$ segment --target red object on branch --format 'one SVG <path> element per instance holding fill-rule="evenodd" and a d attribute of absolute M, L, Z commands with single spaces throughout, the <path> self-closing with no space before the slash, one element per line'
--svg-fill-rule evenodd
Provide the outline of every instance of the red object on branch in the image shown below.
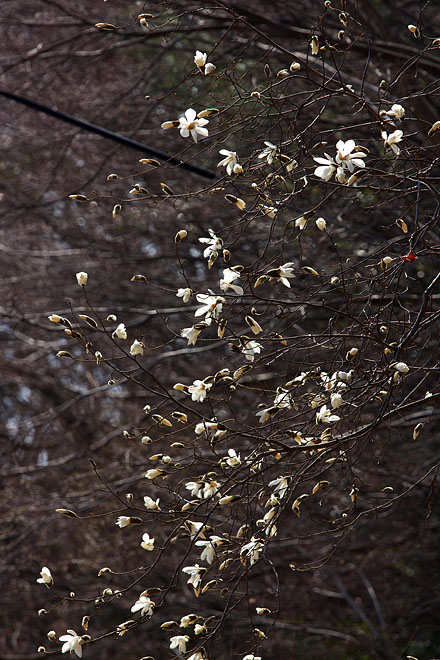
<path fill-rule="evenodd" d="M 403 261 L 413 262 L 417 260 L 418 258 L 415 253 L 411 250 L 410 250 L 408 254 L 405 255 L 400 257 Z"/>

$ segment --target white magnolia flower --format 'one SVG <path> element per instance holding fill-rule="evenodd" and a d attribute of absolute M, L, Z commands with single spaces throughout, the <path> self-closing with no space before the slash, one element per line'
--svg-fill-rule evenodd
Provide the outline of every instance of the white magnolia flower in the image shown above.
<path fill-rule="evenodd" d="M 145 550 L 150 551 L 154 550 L 154 547 L 155 539 L 150 537 L 148 533 L 144 533 L 142 537 L 141 547 Z"/>
<path fill-rule="evenodd" d="M 189 642 L 190 638 L 188 635 L 178 635 L 170 638 L 170 649 L 177 649 L 179 653 L 184 654 L 186 651 L 186 644 Z"/>
<path fill-rule="evenodd" d="M 197 537 L 201 538 L 205 538 L 205 532 L 203 531 L 204 523 L 187 520 L 185 522 L 185 526 L 189 533 L 192 540 L 193 540 Z"/>
<path fill-rule="evenodd" d="M 332 415 L 330 411 L 325 404 L 320 409 L 316 414 L 316 424 L 325 423 L 330 424 L 338 422 L 341 418 L 336 415 Z"/>
<path fill-rule="evenodd" d="M 254 565 L 258 560 L 261 553 L 263 549 L 263 544 L 259 540 L 254 537 L 252 537 L 250 542 L 242 546 L 240 553 L 241 560 L 244 565 L 248 560 L 250 566 Z"/>
<path fill-rule="evenodd" d="M 304 216 L 301 217 L 296 219 L 295 222 L 295 227 L 298 227 L 301 231 L 306 227 L 308 220 L 309 219 Z M 315 169 L 315 173 L 316 175 L 316 171 Z"/>
<path fill-rule="evenodd" d="M 249 654 L 245 656 L 244 655 L 243 660 L 262 660 L 262 657 L 260 656 L 256 656 L 253 654 Z"/>
<path fill-rule="evenodd" d="M 206 657 L 203 652 L 199 651 L 198 651 L 194 653 L 186 660 L 207 660 Z"/>
<path fill-rule="evenodd" d="M 79 286 L 84 286 L 87 284 L 88 278 L 88 274 L 85 272 L 77 272 L 76 275 L 77 281 Z"/>
<path fill-rule="evenodd" d="M 81 645 L 83 641 L 80 635 L 79 637 L 74 630 L 67 630 L 68 635 L 64 635 L 59 638 L 59 641 L 64 642 L 62 649 L 62 653 L 70 652 L 71 653 L 75 653 L 78 657 L 82 657 L 82 647 Z"/>
<path fill-rule="evenodd" d="M 144 477 L 151 480 L 158 477 L 162 477 L 166 475 L 166 473 L 164 470 L 156 469 L 150 469 L 145 473 Z"/>
<path fill-rule="evenodd" d="M 337 155 L 335 160 L 337 164 L 348 168 L 351 174 L 354 171 L 355 167 L 364 168 L 365 164 L 363 159 L 367 157 L 367 154 L 361 151 L 358 151 L 354 140 L 349 140 L 345 142 L 343 140 L 339 140 L 336 144 Z"/>
<path fill-rule="evenodd" d="M 127 334 L 126 327 L 124 323 L 120 323 L 112 334 L 112 337 L 117 337 L 120 339 L 126 340 L 127 338 Z"/>
<path fill-rule="evenodd" d="M 262 345 L 254 340 L 249 340 L 245 339 L 242 340 L 243 344 L 241 350 L 245 356 L 248 361 L 253 362 L 255 358 L 255 355 L 261 353 Z"/>
<path fill-rule="evenodd" d="M 190 299 L 192 295 L 192 291 L 191 289 L 187 287 L 188 288 L 179 288 L 176 294 L 177 297 L 181 297 L 182 298 L 184 303 L 187 303 Z"/>
<path fill-rule="evenodd" d="M 149 510 L 156 510 L 160 511 L 161 510 L 159 504 L 159 498 L 155 500 L 154 500 L 149 496 L 144 496 L 144 506 Z"/>
<path fill-rule="evenodd" d="M 269 482 L 269 487 L 274 487 L 274 492 L 278 493 L 280 498 L 284 497 L 288 489 L 291 479 L 290 477 L 281 476 Z"/>
<path fill-rule="evenodd" d="M 314 174 L 320 178 L 325 181 L 329 181 L 331 179 L 337 168 L 336 164 L 334 162 L 331 157 L 325 154 L 326 158 L 320 157 L 313 157 L 315 161 L 320 166 L 315 169 Z"/>
<path fill-rule="evenodd" d="M 316 224 L 317 228 L 321 231 L 325 231 L 326 229 L 326 223 L 325 219 L 321 217 L 316 220 Z"/>
<path fill-rule="evenodd" d="M 201 69 L 205 66 L 207 59 L 207 53 L 202 53 L 201 51 L 197 50 L 196 51 L 194 58 L 194 62 L 199 69 Z"/>
<path fill-rule="evenodd" d="M 223 272 L 223 277 L 219 283 L 220 289 L 225 292 L 229 289 L 231 289 L 239 295 L 243 295 L 244 293 L 243 289 L 240 286 L 233 284 L 234 280 L 240 278 L 240 273 L 236 272 L 233 268 L 226 268 Z"/>
<path fill-rule="evenodd" d="M 195 497 L 202 498 L 203 496 L 204 481 L 190 481 L 185 484 L 185 489 L 189 490 L 191 494 L 192 497 Z"/>
<path fill-rule="evenodd" d="M 183 568 L 182 571 L 191 577 L 187 580 L 187 584 L 192 585 L 194 590 L 197 596 L 200 590 L 200 586 L 202 577 L 204 573 L 208 570 L 202 567 L 197 564 L 193 566 L 188 566 Z"/>
<path fill-rule="evenodd" d="M 215 535 L 210 537 L 210 540 L 200 540 L 196 541 L 195 545 L 204 548 L 201 554 L 200 559 L 210 564 L 214 561 L 215 555 L 215 551 L 217 547 L 223 540 L 221 537 Z"/>
<path fill-rule="evenodd" d="M 117 521 L 115 524 L 119 526 L 121 528 L 128 526 L 130 523 L 131 522 L 130 517 L 124 516 L 119 516 Z"/>
<path fill-rule="evenodd" d="M 191 327 L 187 328 L 183 328 L 180 333 L 182 337 L 188 340 L 188 345 L 195 345 L 197 341 L 199 334 L 207 327 L 211 324 L 211 318 L 207 318 L 205 322 L 198 323 Z"/>
<path fill-rule="evenodd" d="M 198 617 L 195 614 L 191 613 L 193 614 L 189 614 L 182 617 L 181 618 L 179 626 L 185 628 L 190 626 L 194 624 Z"/>
<path fill-rule="evenodd" d="M 45 584 L 49 586 L 53 583 L 53 579 L 50 571 L 48 567 L 43 567 L 40 572 L 41 577 L 36 580 L 38 583 Z"/>
<path fill-rule="evenodd" d="M 384 147 L 389 146 L 397 156 L 400 152 L 400 148 L 397 145 L 398 142 L 402 141 L 403 135 L 403 131 L 397 130 L 392 133 L 388 135 L 386 131 L 381 131 L 381 135 L 384 141 Z"/>
<path fill-rule="evenodd" d="M 153 601 L 149 598 L 146 592 L 142 592 L 139 598 L 133 606 L 132 605 L 131 612 L 134 613 L 140 611 L 140 616 L 151 615 L 153 614 L 153 610 L 155 605 Z"/>
<path fill-rule="evenodd" d="M 391 108 L 391 110 L 385 112 L 386 115 L 392 118 L 395 118 L 400 120 L 405 114 L 405 109 L 402 105 L 398 104 L 393 104 Z"/>
<path fill-rule="evenodd" d="M 209 122 L 209 120 L 202 118 L 197 118 L 196 110 L 189 108 L 182 117 L 179 118 L 179 129 L 182 137 L 187 137 L 191 136 L 196 143 L 198 140 L 198 136 L 208 136 L 208 131 L 205 127 Z"/>
<path fill-rule="evenodd" d="M 204 432 L 216 431 L 218 428 L 218 422 L 212 421 L 205 421 L 198 423 L 195 427 L 195 431 L 196 435 L 199 435 Z"/>
<path fill-rule="evenodd" d="M 207 244 L 208 247 L 204 250 L 203 254 L 204 258 L 217 258 L 218 252 L 223 246 L 223 240 L 219 237 L 217 237 L 215 233 L 212 229 L 208 229 L 208 233 L 210 234 L 210 238 L 204 237 L 197 239 L 202 243 Z"/>
<path fill-rule="evenodd" d="M 235 165 L 238 163 L 238 157 L 236 152 L 225 149 L 222 149 L 218 152 L 222 155 L 226 157 L 218 163 L 217 167 L 225 166 L 228 175 L 231 175 L 233 173 Z"/>
<path fill-rule="evenodd" d="M 343 405 L 344 402 L 342 397 L 340 393 L 335 393 L 331 395 L 331 405 L 333 409 L 337 408 Z"/>
<path fill-rule="evenodd" d="M 207 62 L 204 68 L 204 75 L 208 75 L 213 72 L 216 68 L 216 67 L 213 63 Z"/>
<path fill-rule="evenodd" d="M 203 496 L 206 500 L 207 499 L 217 493 L 220 488 L 220 483 L 214 480 L 206 481 L 203 490 Z"/>
<path fill-rule="evenodd" d="M 212 386 L 212 383 L 207 383 L 203 381 L 199 380 L 195 380 L 192 385 L 188 387 L 188 391 L 191 395 L 191 400 L 198 402 L 202 402 L 206 397 L 207 393 Z"/>
<path fill-rule="evenodd" d="M 403 362 L 399 362 L 395 364 L 394 367 L 398 372 L 403 373 L 407 373 L 409 370 L 409 368 L 407 364 Z"/>
<path fill-rule="evenodd" d="M 274 406 L 273 406 L 269 408 L 264 408 L 258 411 L 256 414 L 260 419 L 259 418 L 259 423 L 262 424 L 269 420 L 272 415 L 278 410 L 278 407 Z"/>
<path fill-rule="evenodd" d="M 277 146 L 268 141 L 264 141 L 266 148 L 260 152 L 258 156 L 259 160 L 264 158 L 269 165 L 271 164 L 278 154 L 279 150 Z"/>
<path fill-rule="evenodd" d="M 211 290 L 209 294 L 197 294 L 196 298 L 198 302 L 202 303 L 202 307 L 196 310 L 195 315 L 197 317 L 205 315 L 206 320 L 207 319 L 213 318 L 217 319 L 222 310 L 222 306 L 225 301 L 224 297 L 216 296 Z"/>
<path fill-rule="evenodd" d="M 293 262 L 287 262 L 278 269 L 279 273 L 279 277 L 284 286 L 290 288 L 290 283 L 288 280 L 295 277 L 293 273 L 293 266 L 294 266 Z"/>
<path fill-rule="evenodd" d="M 237 454 L 235 450 L 231 448 L 231 449 L 228 450 L 228 454 L 229 458 L 225 459 L 225 462 L 231 467 L 236 467 L 240 465 L 241 463 L 240 454 Z"/>
<path fill-rule="evenodd" d="M 319 44 L 319 40 L 317 36 L 315 35 L 313 35 L 309 45 L 310 45 L 311 49 L 312 55 L 317 55 L 319 52 L 319 48 L 320 48 Z"/>
<path fill-rule="evenodd" d="M 132 356 L 139 355 L 143 355 L 144 351 L 144 347 L 143 343 L 137 340 L 135 340 L 131 346 L 130 349 L 130 353 Z"/>

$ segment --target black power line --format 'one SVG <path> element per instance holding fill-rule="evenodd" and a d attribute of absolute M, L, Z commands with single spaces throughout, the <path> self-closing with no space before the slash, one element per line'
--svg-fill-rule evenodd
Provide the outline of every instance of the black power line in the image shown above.
<path fill-rule="evenodd" d="M 199 167 L 183 161 L 128 137 L 126 137 L 92 123 L 79 119 L 60 111 L 55 110 L 42 104 L 6 91 L 0 89 L 0 95 L 22 104 L 30 108 L 44 113 L 48 115 L 81 128 L 128 147 L 142 152 L 148 155 L 159 159 L 169 164 L 175 165 L 206 178 L 215 179 L 217 175 L 213 172 Z"/>

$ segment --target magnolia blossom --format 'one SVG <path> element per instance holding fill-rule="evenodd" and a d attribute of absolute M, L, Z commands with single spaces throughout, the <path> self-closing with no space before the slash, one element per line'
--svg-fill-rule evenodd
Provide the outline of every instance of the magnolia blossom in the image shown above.
<path fill-rule="evenodd" d="M 204 483 L 203 481 L 190 481 L 185 484 L 185 489 L 189 490 L 191 492 L 191 496 L 194 497 L 202 498 L 203 497 L 203 493 Z"/>
<path fill-rule="evenodd" d="M 257 412 L 256 416 L 260 418 L 258 423 L 262 424 L 269 420 L 270 418 L 278 409 L 276 406 L 273 406 L 269 408 L 264 408 Z"/>
<path fill-rule="evenodd" d="M 261 353 L 262 345 L 254 340 L 243 340 L 243 344 L 241 350 L 245 356 L 248 361 L 253 362 L 255 358 L 255 355 Z"/>
<path fill-rule="evenodd" d="M 131 612 L 134 613 L 140 610 L 140 615 L 143 616 L 147 615 L 151 616 L 153 614 L 153 610 L 155 605 L 153 601 L 149 598 L 146 592 L 142 592 L 139 598 L 133 606 L 132 605 Z"/>
<path fill-rule="evenodd" d="M 196 541 L 195 545 L 204 548 L 201 554 L 200 559 L 211 565 L 214 560 L 216 547 L 224 540 L 220 537 L 215 535 L 210 537 L 210 540 L 200 540 Z"/>
<path fill-rule="evenodd" d="M 207 393 L 212 386 L 212 384 L 199 380 L 195 380 L 192 385 L 188 387 L 188 391 L 191 395 L 191 399 L 194 401 L 201 402 L 206 398 Z"/>
<path fill-rule="evenodd" d="M 63 654 L 67 652 L 74 653 L 79 657 L 82 657 L 82 647 L 81 645 L 83 641 L 80 635 L 79 637 L 74 630 L 67 630 L 68 635 L 64 635 L 59 638 L 59 641 L 64 642 L 61 650 Z"/>
<path fill-rule="evenodd" d="M 262 657 L 260 656 L 256 656 L 253 654 L 249 654 L 245 656 L 244 655 L 243 660 L 262 660 Z"/>
<path fill-rule="evenodd" d="M 395 118 L 400 120 L 405 114 L 405 109 L 402 105 L 398 104 L 393 104 L 390 110 L 385 112 L 386 115 L 392 118 Z"/>
<path fill-rule="evenodd" d="M 189 288 L 179 288 L 176 294 L 177 297 L 181 297 L 182 298 L 184 303 L 187 303 L 190 299 L 192 295 L 192 290 Z"/>
<path fill-rule="evenodd" d="M 208 136 L 208 131 L 205 127 L 209 122 L 209 120 L 202 118 L 197 118 L 196 110 L 190 108 L 185 111 L 184 116 L 179 118 L 179 129 L 182 137 L 187 137 L 191 136 L 197 144 L 199 134 L 200 136 Z"/>
<path fill-rule="evenodd" d="M 333 409 L 337 408 L 343 405 L 344 402 L 342 397 L 340 393 L 335 393 L 331 395 L 331 405 Z"/>
<path fill-rule="evenodd" d="M 207 62 L 204 69 L 204 75 L 208 75 L 213 72 L 216 68 L 216 67 L 213 63 Z"/>
<path fill-rule="evenodd" d="M 224 297 L 216 296 L 211 290 L 209 294 L 197 294 L 196 297 L 197 301 L 203 304 L 200 308 L 196 310 L 195 315 L 197 317 L 205 315 L 205 319 L 213 318 L 217 319 L 222 310 L 222 306 L 225 301 Z"/>
<path fill-rule="evenodd" d="M 295 222 L 295 227 L 298 227 L 300 230 L 301 231 L 306 227 L 308 220 L 308 218 L 304 216 L 301 217 L 296 219 Z M 315 172 L 316 174 L 316 169 Z"/>
<path fill-rule="evenodd" d="M 150 551 L 154 550 L 154 547 L 155 539 L 150 537 L 148 533 L 144 533 L 142 537 L 141 547 L 145 550 Z"/>
<path fill-rule="evenodd" d="M 223 277 L 219 283 L 220 289 L 225 292 L 229 289 L 231 289 L 239 295 L 243 295 L 244 293 L 243 289 L 240 286 L 233 284 L 233 281 L 240 278 L 240 274 L 232 268 L 226 268 L 223 272 Z"/>
<path fill-rule="evenodd" d="M 316 424 L 325 423 L 331 424 L 340 421 L 340 417 L 336 415 L 332 415 L 330 411 L 325 404 L 320 409 L 316 414 Z"/>
<path fill-rule="evenodd" d="M 237 454 L 235 450 L 231 448 L 231 449 L 228 450 L 228 454 L 229 458 L 225 459 L 225 462 L 231 467 L 236 467 L 240 465 L 241 463 L 240 454 Z"/>
<path fill-rule="evenodd" d="M 197 595 L 200 590 L 200 586 L 202 577 L 204 573 L 208 570 L 202 567 L 197 564 L 193 566 L 188 566 L 183 568 L 182 571 L 191 577 L 187 580 L 187 584 L 191 585 Z"/>
<path fill-rule="evenodd" d="M 179 653 L 184 654 L 186 651 L 186 644 L 189 642 L 190 638 L 188 635 L 178 635 L 170 638 L 170 649 L 177 649 Z"/>
<path fill-rule="evenodd" d="M 402 141 L 403 135 L 403 131 L 397 130 L 392 133 L 388 135 L 386 131 L 381 131 L 381 135 L 384 141 L 384 147 L 389 146 L 397 156 L 400 152 L 400 148 L 397 145 L 398 142 Z"/>
<path fill-rule="evenodd" d="M 403 362 L 399 362 L 394 365 L 394 369 L 401 373 L 407 373 L 409 370 L 409 368 L 407 364 Z"/>
<path fill-rule="evenodd" d="M 194 653 L 186 660 L 207 660 L 205 656 L 202 651 L 198 651 Z"/>
<path fill-rule="evenodd" d="M 295 277 L 293 273 L 293 266 L 294 266 L 293 262 L 287 262 L 281 266 L 278 270 L 279 274 L 279 278 L 283 285 L 290 288 L 290 283 L 288 280 Z"/>
<path fill-rule="evenodd" d="M 218 251 L 222 248 L 223 244 L 223 240 L 219 237 L 217 237 L 215 233 L 212 229 L 208 229 L 208 233 L 210 234 L 210 238 L 204 237 L 197 239 L 202 243 L 207 244 L 208 247 L 206 247 L 203 253 L 204 258 L 211 258 L 215 259 L 218 255 Z"/>
<path fill-rule="evenodd" d="M 325 158 L 319 157 L 314 157 L 314 160 L 321 166 L 315 169 L 314 174 L 325 181 L 329 181 L 335 173 L 336 180 L 340 183 L 345 183 L 347 179 L 345 171 L 353 172 L 355 168 L 364 168 L 365 164 L 363 159 L 367 157 L 366 153 L 359 151 L 359 147 L 357 147 L 354 140 L 343 141 L 339 140 L 336 144 L 336 155 L 334 161 L 329 155 L 325 153 Z"/>
<path fill-rule="evenodd" d="M 207 53 L 202 53 L 201 51 L 197 50 L 196 51 L 194 58 L 194 62 L 199 69 L 201 69 L 205 66 L 207 59 Z"/>
<path fill-rule="evenodd" d="M 277 146 L 268 141 L 264 141 L 266 148 L 259 153 L 258 158 L 261 159 L 265 159 L 268 165 L 270 165 L 278 154 L 279 150 Z"/>
<path fill-rule="evenodd" d="M 115 524 L 119 526 L 121 528 L 125 527 L 129 525 L 131 521 L 130 517 L 124 516 L 119 516 L 117 521 Z"/>
<path fill-rule="evenodd" d="M 189 614 L 182 617 L 181 618 L 179 626 L 184 628 L 188 627 L 194 624 L 197 619 L 197 615 L 193 614 Z"/>
<path fill-rule="evenodd" d="M 130 353 L 132 356 L 139 355 L 143 355 L 144 351 L 144 347 L 143 343 L 138 341 L 139 340 L 134 340 L 134 341 L 130 348 Z"/>
<path fill-rule="evenodd" d="M 206 482 L 205 483 L 203 490 L 203 497 L 206 499 L 217 493 L 220 488 L 220 483 L 214 480 L 210 480 Z"/>
<path fill-rule="evenodd" d="M 120 339 L 126 340 L 127 338 L 127 334 L 126 327 L 124 323 L 120 323 L 112 334 L 112 337 L 116 337 Z"/>
<path fill-rule="evenodd" d="M 326 229 L 326 223 L 325 219 L 321 217 L 316 220 L 316 224 L 317 228 L 321 231 L 325 231 Z"/>
<path fill-rule="evenodd" d="M 204 523 L 187 520 L 185 522 L 185 526 L 189 532 L 191 539 L 193 540 L 197 537 L 201 538 L 205 538 L 205 534 L 203 530 Z"/>
<path fill-rule="evenodd" d="M 40 572 L 41 577 L 36 580 L 38 583 L 45 584 L 49 586 L 53 583 L 53 579 L 50 571 L 48 567 L 43 567 Z"/>
<path fill-rule="evenodd" d="M 159 498 L 155 500 L 154 500 L 149 496 L 144 496 L 144 506 L 149 510 L 156 510 L 160 511 L 161 510 L 159 504 Z"/>
<path fill-rule="evenodd" d="M 231 175 L 233 173 L 235 165 L 238 163 L 238 157 L 236 152 L 225 149 L 222 149 L 218 152 L 222 155 L 226 157 L 218 163 L 217 167 L 225 166 L 228 175 Z"/>
<path fill-rule="evenodd" d="M 259 540 L 254 537 L 252 537 L 250 542 L 242 546 L 240 551 L 240 555 L 242 563 L 246 563 L 248 560 L 250 566 L 254 565 L 258 560 L 261 553 L 263 549 L 263 544 Z"/>
<path fill-rule="evenodd" d="M 274 492 L 278 493 L 280 498 L 282 498 L 286 495 L 291 479 L 292 478 L 284 476 L 280 476 L 269 483 L 269 487 L 274 487 Z"/>
<path fill-rule="evenodd" d="M 84 286 L 87 284 L 88 278 L 88 274 L 85 272 L 77 272 L 76 275 L 77 281 L 79 286 Z"/>
<path fill-rule="evenodd" d="M 188 328 L 183 328 L 180 333 L 182 337 L 188 339 L 188 345 L 195 345 L 197 341 L 198 337 L 202 330 L 209 326 L 211 322 L 211 318 L 207 318 L 205 322 L 200 323 Z"/>

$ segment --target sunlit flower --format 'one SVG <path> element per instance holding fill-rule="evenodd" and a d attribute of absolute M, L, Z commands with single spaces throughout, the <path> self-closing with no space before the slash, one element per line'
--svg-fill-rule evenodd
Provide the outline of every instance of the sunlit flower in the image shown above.
<path fill-rule="evenodd" d="M 225 149 L 222 149 L 218 152 L 222 155 L 226 157 L 218 163 L 217 167 L 225 166 L 228 175 L 232 175 L 234 168 L 238 161 L 238 157 L 236 152 Z"/>
<path fill-rule="evenodd" d="M 156 510 L 160 511 L 161 510 L 159 504 L 159 498 L 155 500 L 154 500 L 149 496 L 144 496 L 144 506 L 149 510 Z"/>
<path fill-rule="evenodd" d="M 279 494 L 280 499 L 284 497 L 288 489 L 291 479 L 290 477 L 281 476 L 269 482 L 269 486 L 274 488 L 274 492 Z"/>
<path fill-rule="evenodd" d="M 182 298 L 184 303 L 187 303 L 190 299 L 193 293 L 191 289 L 187 287 L 188 288 L 179 288 L 176 294 L 177 297 L 181 297 Z"/>
<path fill-rule="evenodd" d="M 269 408 L 264 408 L 260 410 L 256 413 L 256 416 L 260 418 L 258 423 L 262 424 L 269 420 L 271 416 L 277 412 L 278 411 L 278 407 L 277 406 L 273 406 Z"/>
<path fill-rule="evenodd" d="M 221 484 L 218 482 L 214 480 L 208 480 L 210 481 L 206 481 L 203 490 L 203 496 L 206 500 L 207 499 L 218 492 L 219 489 Z"/>
<path fill-rule="evenodd" d="M 139 355 L 143 355 L 144 351 L 144 347 L 143 343 L 137 340 L 135 340 L 131 346 L 130 349 L 130 353 L 132 356 Z"/>
<path fill-rule="evenodd" d="M 295 227 L 298 227 L 301 231 L 306 227 L 308 220 L 305 216 L 303 216 L 301 217 L 296 219 L 295 222 Z M 316 170 L 315 173 L 316 175 Z"/>
<path fill-rule="evenodd" d="M 185 489 L 189 490 L 191 494 L 192 497 L 195 497 L 202 498 L 203 496 L 204 481 L 190 481 L 185 484 Z"/>
<path fill-rule="evenodd" d="M 125 527 L 129 525 L 131 521 L 130 517 L 124 516 L 119 516 L 117 521 L 115 524 L 119 526 L 121 528 Z"/>
<path fill-rule="evenodd" d="M 191 395 L 191 400 L 198 402 L 202 402 L 206 397 L 207 393 L 212 386 L 212 383 L 207 383 L 203 381 L 199 380 L 195 380 L 192 385 L 188 387 L 188 391 Z"/>
<path fill-rule="evenodd" d="M 336 144 L 337 155 L 335 160 L 337 164 L 348 168 L 350 172 L 354 171 L 355 167 L 364 168 L 365 166 L 363 159 L 367 157 L 367 154 L 361 151 L 358 151 L 354 140 L 342 141 L 344 140 L 339 140 Z"/>
<path fill-rule="evenodd" d="M 77 281 L 79 286 L 83 286 L 87 285 L 88 278 L 88 274 L 85 272 L 77 272 L 76 275 Z"/>
<path fill-rule="evenodd" d="M 208 75 L 213 72 L 216 68 L 216 67 L 213 63 L 207 62 L 204 68 L 204 75 Z"/>
<path fill-rule="evenodd" d="M 204 258 L 213 259 L 217 258 L 219 250 L 223 247 L 223 240 L 219 237 L 217 237 L 215 233 L 212 229 L 208 229 L 208 233 L 210 234 L 210 238 L 203 237 L 198 239 L 201 243 L 207 244 L 208 247 L 205 248 L 203 254 Z"/>
<path fill-rule="evenodd" d="M 148 533 L 144 533 L 142 537 L 141 547 L 145 550 L 150 551 L 154 550 L 154 547 L 155 539 L 150 537 Z"/>
<path fill-rule="evenodd" d="M 287 262 L 278 268 L 269 270 L 267 274 L 271 277 L 274 277 L 280 280 L 284 286 L 290 288 L 290 284 L 289 279 L 296 277 L 293 273 L 293 269 L 294 263 L 292 262 Z"/>
<path fill-rule="evenodd" d="M 320 409 L 316 414 L 316 424 L 321 424 L 325 423 L 330 424 L 338 422 L 341 418 L 336 415 L 332 415 L 330 410 L 324 404 Z"/>
<path fill-rule="evenodd" d="M 242 546 L 240 553 L 241 562 L 244 564 L 248 561 L 250 566 L 254 565 L 258 560 L 263 549 L 263 544 L 259 540 L 254 537 L 252 537 L 250 542 Z"/>
<path fill-rule="evenodd" d="M 196 541 L 195 545 L 204 548 L 201 554 L 200 559 L 210 564 L 214 561 L 216 548 L 224 540 L 218 536 L 211 536 L 209 540 L 200 540 Z"/>
<path fill-rule="evenodd" d="M 260 656 L 256 656 L 253 654 L 249 654 L 245 656 L 244 655 L 243 660 L 262 660 L 262 657 Z"/>
<path fill-rule="evenodd" d="M 237 454 L 235 450 L 231 448 L 231 449 L 228 450 L 228 454 L 229 458 L 225 459 L 225 462 L 231 467 L 236 467 L 240 465 L 241 463 L 240 454 Z"/>
<path fill-rule="evenodd" d="M 49 586 L 53 584 L 53 579 L 50 571 L 48 567 L 43 567 L 40 572 L 41 577 L 36 580 L 38 583 L 45 584 Z"/>
<path fill-rule="evenodd" d="M 142 592 L 139 598 L 133 606 L 132 605 L 131 612 L 133 613 L 139 611 L 141 616 L 150 615 L 150 617 L 153 613 L 153 610 L 155 605 L 153 601 L 149 598 L 146 592 Z"/>
<path fill-rule="evenodd" d="M 198 595 L 200 591 L 200 586 L 202 577 L 207 569 L 200 567 L 197 563 L 193 566 L 188 566 L 183 568 L 182 571 L 190 576 L 186 583 L 192 586 L 196 595 Z"/>
<path fill-rule="evenodd" d="M 185 523 L 185 527 L 188 531 L 192 540 L 196 538 L 205 538 L 205 532 L 203 531 L 204 523 L 187 520 Z M 203 483 L 201 481 L 202 485 L 203 487 Z"/>
<path fill-rule="evenodd" d="M 398 104 L 393 104 L 390 110 L 385 112 L 386 115 L 392 118 L 395 118 L 400 120 L 405 114 L 405 109 L 402 105 Z"/>
<path fill-rule="evenodd" d="M 198 140 L 198 136 L 208 136 L 208 131 L 205 127 L 209 122 L 209 120 L 202 118 L 197 118 L 196 110 L 190 108 L 184 112 L 184 116 L 179 118 L 179 129 L 182 137 L 187 137 L 191 136 L 196 143 Z"/>
<path fill-rule="evenodd" d="M 167 474 L 164 470 L 158 469 L 150 469 L 145 473 L 144 477 L 151 480 L 159 477 L 163 477 Z"/>
<path fill-rule="evenodd" d="M 321 231 L 325 231 L 326 229 L 326 223 L 325 219 L 321 217 L 316 220 L 316 224 L 317 228 Z"/>
<path fill-rule="evenodd" d="M 126 327 L 124 323 L 120 323 L 112 334 L 112 337 L 117 337 L 124 340 L 127 339 L 127 334 Z"/>
<path fill-rule="evenodd" d="M 188 627 L 194 624 L 197 619 L 197 615 L 193 614 L 189 614 L 182 617 L 181 618 L 179 626 L 184 628 Z"/>
<path fill-rule="evenodd" d="M 277 146 L 268 141 L 264 141 L 266 148 L 261 151 L 258 156 L 259 160 L 264 158 L 269 165 L 271 164 L 278 154 L 279 150 Z"/>
<path fill-rule="evenodd" d="M 223 277 L 219 283 L 220 289 L 225 292 L 231 289 L 240 296 L 244 294 L 243 288 L 233 283 L 233 281 L 240 278 L 240 273 L 232 268 L 226 268 L 223 272 Z"/>
<path fill-rule="evenodd" d="M 170 649 L 177 649 L 179 653 L 184 654 L 186 651 L 186 644 L 189 642 L 190 638 L 188 635 L 178 635 L 170 638 Z"/>
<path fill-rule="evenodd" d="M 213 318 L 217 319 L 222 310 L 222 306 L 225 301 L 224 297 L 216 296 L 211 290 L 209 294 L 197 294 L 196 298 L 198 302 L 202 303 L 202 307 L 196 310 L 195 315 L 197 317 L 205 315 L 205 318 Z"/>
<path fill-rule="evenodd" d="M 241 351 L 248 361 L 253 362 L 256 355 L 260 353 L 262 348 L 262 345 L 254 340 L 242 339 L 242 346 Z"/>
<path fill-rule="evenodd" d="M 201 51 L 197 50 L 196 51 L 194 58 L 194 62 L 199 69 L 201 69 L 205 66 L 207 59 L 207 53 L 202 53 Z"/>
<path fill-rule="evenodd" d="M 312 55 L 317 55 L 319 52 L 319 41 L 317 36 L 315 35 L 313 35 L 311 40 L 310 43 L 310 44 Z"/>
<path fill-rule="evenodd" d="M 313 157 L 315 161 L 320 166 L 315 169 L 314 174 L 320 178 L 325 181 L 329 181 L 331 179 L 337 168 L 336 164 L 331 158 L 331 157 L 325 154 L 326 158 L 320 157 Z"/>
<path fill-rule="evenodd" d="M 210 325 L 212 319 L 208 318 L 205 322 L 198 323 L 191 327 L 187 328 L 183 328 L 180 333 L 182 337 L 188 340 L 188 345 L 195 345 L 197 341 L 198 337 L 202 330 L 206 328 Z"/>
<path fill-rule="evenodd" d="M 335 393 L 331 395 L 331 400 L 330 398 L 332 408 L 335 409 L 343 405 L 344 402 L 342 397 L 340 393 Z"/>
<path fill-rule="evenodd" d="M 206 657 L 203 652 L 199 651 L 198 651 L 194 653 L 186 660 L 207 660 Z"/>
<path fill-rule="evenodd" d="M 403 362 L 399 362 L 394 365 L 393 365 L 396 370 L 401 373 L 407 373 L 409 370 L 409 368 L 407 364 Z"/>
<path fill-rule="evenodd" d="M 386 131 L 381 131 L 381 135 L 384 141 L 384 147 L 389 146 L 397 156 L 400 152 L 400 148 L 397 145 L 398 142 L 402 141 L 403 135 L 403 131 L 397 130 L 392 133 L 388 135 Z"/>
<path fill-rule="evenodd" d="M 59 641 L 64 642 L 61 650 L 63 654 L 67 652 L 74 653 L 79 657 L 82 657 L 82 647 L 81 645 L 83 641 L 80 635 L 79 637 L 74 630 L 67 630 L 68 635 L 64 635 L 59 638 Z"/>

